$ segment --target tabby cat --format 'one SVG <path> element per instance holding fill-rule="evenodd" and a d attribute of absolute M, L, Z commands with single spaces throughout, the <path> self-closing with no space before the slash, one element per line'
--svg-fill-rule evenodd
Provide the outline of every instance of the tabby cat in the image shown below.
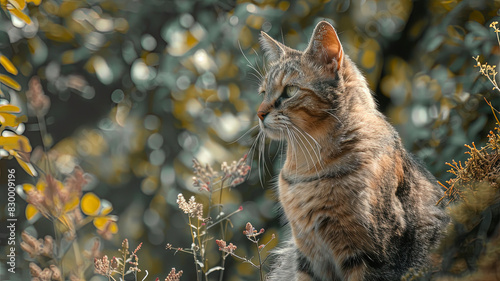
<path fill-rule="evenodd" d="M 422 267 L 428 265 L 429 251 L 438 241 L 447 219 L 442 207 L 436 205 L 441 193 L 436 179 L 403 148 L 399 135 L 378 110 L 364 77 L 345 53 L 334 29 L 328 22 L 322 21 L 316 27 L 306 50 L 302 52 L 289 48 L 262 32 L 260 42 L 269 63 L 267 72 L 260 86 L 263 101 L 258 110 L 260 132 L 270 139 L 287 141 L 286 158 L 278 180 L 279 199 L 291 229 L 291 238 L 281 250 L 268 280 L 304 281 L 311 280 L 399 280 L 408 269 Z"/>

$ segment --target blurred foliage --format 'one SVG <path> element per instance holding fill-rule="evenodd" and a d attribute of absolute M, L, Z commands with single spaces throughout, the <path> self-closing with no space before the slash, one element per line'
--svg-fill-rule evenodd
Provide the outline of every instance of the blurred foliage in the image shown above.
<path fill-rule="evenodd" d="M 142 241 L 141 265 L 148 264 L 149 278 L 167 276 L 166 267 L 184 271 L 183 280 L 192 280 L 194 275 L 192 257 L 173 254 L 165 250 L 166 242 L 182 246 L 190 243 L 188 221 L 178 209 L 176 199 L 181 192 L 187 196 L 201 192 L 192 185 L 191 161 L 194 157 L 210 165 L 238 159 L 249 151 L 256 122 L 255 111 L 260 101 L 256 91 L 258 81 L 252 68 L 263 69 L 264 62 L 259 50 L 258 39 L 261 29 L 296 49 L 304 49 L 317 21 L 327 18 L 334 22 L 346 52 L 363 70 L 383 111 L 400 132 L 407 148 L 424 161 L 434 174 L 447 181 L 445 161 L 465 159 L 463 144 L 482 140 L 494 123 L 489 106 L 482 101 L 485 95 L 495 107 L 500 101 L 498 94 L 490 94 L 491 87 L 473 66 L 472 56 L 481 55 L 485 61 L 494 61 L 499 52 L 495 35 L 487 26 L 498 16 L 499 0 L 425 1 L 395 0 L 279 1 L 151 0 L 145 1 L 123 0 L 59 0 L 29 1 L 2 1 L 4 13 L 0 15 L 0 61 L 7 73 L 0 75 L 1 89 L 7 99 L 28 114 L 25 133 L 33 147 L 31 162 L 60 178 L 66 178 L 79 165 L 91 175 L 83 190 L 110 201 L 119 217 L 118 232 L 111 241 L 103 243 L 101 250 L 116 249 L 126 237 L 136 246 Z M 268 242 L 273 232 L 282 241 L 275 194 L 269 179 L 276 174 L 280 161 L 270 162 L 276 147 L 270 145 L 269 173 L 264 172 L 263 187 L 259 182 L 257 157 L 249 153 L 253 170 L 248 181 L 224 195 L 225 208 L 232 211 L 242 204 L 244 211 L 232 217 L 235 234 L 249 221 L 267 229 L 262 239 Z M 225 280 L 257 280 L 256 272 L 247 264 L 241 264 L 227 259 Z M 37 76 L 50 103 L 50 111 L 38 88 L 39 105 L 31 103 L 30 93 L 36 92 L 36 81 L 29 90 L 13 91 Z M 40 220 L 22 225 L 35 237 L 41 237 L 54 231 Z M 245 236 L 230 235 L 225 239 L 239 245 L 249 258 L 257 255 L 253 248 L 243 248 Z M 28 280 L 29 272 L 27 262 L 21 269 L 20 280 Z M 93 232 L 88 229 L 81 239 L 92 241 Z M 94 243 L 86 242 L 80 246 L 91 252 Z M 221 259 L 219 252 L 206 254 L 213 260 Z M 36 183 L 37 179 L 19 177 L 18 181 Z"/>
<path fill-rule="evenodd" d="M 498 110 L 485 98 L 486 102 L 490 107 L 497 125 L 488 135 L 488 141 L 484 147 L 478 149 L 473 141 L 472 146 L 466 144 L 468 157 L 464 163 L 454 160 L 450 163 L 446 163 L 450 168 L 448 172 L 454 176 L 446 182 L 448 186 L 441 184 L 446 189 L 440 201 L 447 200 L 450 205 L 448 212 L 451 218 L 451 222 L 446 229 L 441 244 L 434 254 L 434 264 L 428 268 L 409 271 L 401 280 L 499 280 L 500 250 L 499 238 L 500 230 L 500 156 L 499 152 L 500 144 L 500 122 L 497 116 Z M 488 79 L 491 84 L 493 90 L 500 92 L 496 79 L 496 65 L 488 64 L 488 62 L 480 63 L 479 56 L 475 56 L 476 64 L 480 74 Z M 496 35 L 498 46 L 500 46 L 500 32 L 497 21 L 493 21 L 490 25 Z"/>
<path fill-rule="evenodd" d="M 469 157 L 463 165 L 454 161 L 450 164 L 452 168 L 448 171 L 455 176 L 448 181 L 449 185 L 446 189 L 446 199 L 453 203 L 449 209 L 452 221 L 445 232 L 445 236 L 435 254 L 433 268 L 416 271 L 412 270 L 402 280 L 437 280 L 441 281 L 452 280 L 499 280 L 500 276 L 498 270 L 500 263 L 500 190 L 499 186 L 500 178 L 500 153 L 498 149 L 500 144 L 500 128 L 497 124 L 496 130 L 488 135 L 488 142 L 483 148 L 477 149 L 473 142 L 468 151 Z"/>

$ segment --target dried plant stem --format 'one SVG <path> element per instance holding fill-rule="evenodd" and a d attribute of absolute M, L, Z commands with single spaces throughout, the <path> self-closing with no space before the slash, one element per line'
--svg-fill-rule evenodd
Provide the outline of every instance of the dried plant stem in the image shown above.
<path fill-rule="evenodd" d="M 50 147 L 48 143 L 47 142 L 46 137 L 48 134 L 47 128 L 44 116 L 38 115 L 37 113 L 37 120 L 38 122 L 41 139 L 44 150 L 46 156 L 45 159 L 48 171 L 50 172 L 50 171 L 54 172 L 56 170 L 55 169 L 52 165 L 51 161 L 49 159 L 47 152 L 49 151 Z"/>
<path fill-rule="evenodd" d="M 61 236 L 58 230 L 56 225 L 56 221 L 53 221 L 52 223 L 54 231 L 55 240 L 54 243 L 57 247 L 57 251 L 61 251 L 61 244 L 62 244 L 61 240 Z M 63 265 L 59 257 L 59 254 L 56 254 L 54 260 L 56 264 L 56 266 L 60 269 L 61 273 L 61 276 L 64 276 L 64 270 Z"/>
<path fill-rule="evenodd" d="M 494 87 L 493 88 L 500 92 L 500 89 L 496 81 L 496 75 L 499 73 L 495 71 L 496 65 L 488 65 L 488 63 L 487 62 L 483 64 L 479 62 L 479 55 L 475 57 L 473 57 L 476 62 L 477 63 L 475 67 L 479 67 L 479 71 L 482 75 L 487 77 L 488 79 Z M 493 29 L 496 35 L 498 44 L 500 47 L 500 38 L 499 36 L 500 30 L 497 26 L 499 22 L 495 21 L 490 24 L 490 28 L 494 28 Z"/>
<path fill-rule="evenodd" d="M 489 75 L 485 75 L 492 84 L 493 84 L 494 88 L 495 89 L 500 92 L 500 89 L 497 84 L 495 80 L 492 79 Z M 494 76 L 493 77 L 494 79 Z"/>
<path fill-rule="evenodd" d="M 219 209 L 218 216 L 220 216 L 222 212 L 223 205 L 222 204 L 222 194 L 223 194 L 225 178 L 221 180 L 221 185 L 219 193 Z M 221 234 L 224 241 L 225 239 L 225 231 L 222 223 L 220 223 L 221 230 Z M 220 222 L 222 222 L 221 220 Z"/>
<path fill-rule="evenodd" d="M 500 39 L 499 35 L 500 31 L 499 33 L 497 26 L 496 28 L 496 24 L 494 28 L 497 39 L 497 41 L 500 47 Z"/>
<path fill-rule="evenodd" d="M 43 116 L 41 116 L 37 115 L 37 118 L 39 126 L 40 134 L 42 139 L 42 143 L 44 147 L 44 148 L 46 152 L 49 148 L 49 146 L 46 142 L 45 137 L 48 133 L 47 132 L 45 120 Z"/>
<path fill-rule="evenodd" d="M 220 234 L 224 240 L 229 226 L 233 226 L 229 218 L 233 215 L 243 210 L 241 206 L 235 211 L 227 215 L 223 213 L 224 207 L 222 203 L 225 184 L 230 183 L 227 187 L 234 187 L 244 182 L 251 167 L 246 164 L 246 155 L 238 161 L 233 161 L 233 164 L 222 163 L 220 172 L 215 172 L 210 165 L 202 165 L 197 159 L 193 159 L 193 166 L 194 170 L 193 185 L 203 192 L 208 192 L 208 215 L 203 217 L 203 210 L 206 209 L 201 203 L 196 203 L 193 195 L 187 202 L 182 194 L 179 194 L 177 201 L 180 209 L 188 216 L 192 241 L 191 248 L 185 250 L 177 247 L 177 251 L 188 252 L 193 255 L 197 273 L 197 281 L 204 280 L 208 281 L 208 275 L 216 271 L 221 271 L 219 275 L 219 280 L 222 281 L 224 277 L 225 261 L 228 254 L 223 254 L 220 266 L 215 266 L 211 268 L 209 261 L 205 256 L 206 250 L 212 247 L 209 243 L 213 238 L 209 236 L 208 230 L 218 224 L 220 228 Z M 196 226 L 190 218 L 197 217 L 197 223 Z M 219 192 L 218 197 L 218 201 L 215 200 L 216 192 Z M 171 245 L 167 243 L 167 249 L 172 249 Z M 205 274 L 205 279 L 201 274 Z M 216 216 L 213 212 L 217 211 Z"/>
<path fill-rule="evenodd" d="M 224 188 L 223 189 L 224 185 L 225 179 L 224 177 L 221 181 L 219 195 L 219 207 L 218 216 L 220 216 L 222 212 L 222 195 Z M 223 238 L 224 241 L 225 239 L 225 231 L 224 227 L 222 223 L 223 219 L 218 222 L 220 224 L 221 230 L 221 234 Z M 221 270 L 220 273 L 219 277 L 219 281 L 221 281 L 223 280 L 224 270 Z M 224 268 L 225 264 L 225 259 L 224 255 L 222 256 L 221 267 Z"/>
<path fill-rule="evenodd" d="M 195 250 L 193 246 L 192 252 L 194 260 L 196 271 L 196 277 L 197 281 L 201 280 L 200 279 L 199 274 L 200 276 L 200 273 L 197 257 L 196 258 L 197 255 Z"/>
<path fill-rule="evenodd" d="M 193 226 L 192 223 L 191 218 L 189 215 L 188 217 L 190 229 L 190 233 L 192 238 L 192 246 L 191 248 L 194 260 L 196 271 L 196 275 L 197 281 L 200 281 L 200 276 L 199 278 L 200 271 L 198 262 L 197 258 L 197 254 L 195 250 L 195 246 L 196 248 L 194 233 L 192 227 Z"/>
<path fill-rule="evenodd" d="M 497 123 L 497 125 L 500 125 L 500 122 L 497 117 L 495 112 L 498 112 L 498 110 L 497 110 L 492 106 L 491 102 L 490 102 L 485 98 L 484 98 L 486 102 L 490 107 Z M 497 32 L 497 36 L 498 38 L 498 34 Z M 500 43 L 499 44 L 500 46 Z"/>
<path fill-rule="evenodd" d="M 500 33 L 495 23 L 494 27 L 496 38 L 497 36 L 497 41 L 500 47 L 500 40 L 499 33 Z M 495 81 L 491 81 L 493 80 L 488 76 L 487 76 L 490 81 L 494 86 L 496 90 L 500 92 L 500 88 L 498 86 L 495 79 Z M 495 78 L 495 76 L 492 77 Z"/>
<path fill-rule="evenodd" d="M 121 276 L 121 280 L 125 280 L 124 275 L 125 277 L 125 265 L 127 257 L 127 255 L 126 251 L 122 251 L 122 259 L 121 263 L 122 263 L 121 271 L 120 273 L 122 277 Z M 122 250 L 124 249 L 122 246 Z M 128 251 L 128 248 L 127 249 Z"/>
<path fill-rule="evenodd" d="M 207 230 L 220 223 L 227 219 L 233 215 L 241 211 L 242 210 L 238 209 L 237 210 L 225 216 L 214 223 L 206 227 Z"/>
<path fill-rule="evenodd" d="M 197 226 L 196 230 L 197 232 L 197 237 L 196 237 L 198 241 L 198 244 L 200 248 L 200 252 L 201 250 L 201 243 L 200 228 L 200 221 L 201 220 L 197 219 Z"/>
<path fill-rule="evenodd" d="M 245 257 L 243 257 L 239 256 L 234 253 L 230 253 L 231 257 L 232 255 L 233 257 L 238 259 L 245 263 L 248 263 L 255 268 L 258 269 L 260 268 L 259 265 L 254 264 L 251 260 Z"/>
<path fill-rule="evenodd" d="M 263 278 L 262 266 L 262 263 L 258 241 L 254 241 L 254 242 L 256 246 L 259 262 L 259 266 L 258 268 L 259 268 L 260 279 L 261 281 L 265 280 Z"/>
<path fill-rule="evenodd" d="M 225 267 L 225 257 L 223 256 L 221 263 L 222 270 L 220 270 L 219 281 L 223 281 L 223 275 Z"/>

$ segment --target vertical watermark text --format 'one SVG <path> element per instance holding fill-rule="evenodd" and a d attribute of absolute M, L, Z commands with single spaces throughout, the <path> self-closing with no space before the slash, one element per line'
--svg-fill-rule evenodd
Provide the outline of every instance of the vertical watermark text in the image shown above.
<path fill-rule="evenodd" d="M 7 196 L 7 232 L 8 236 L 7 243 L 7 270 L 12 273 L 15 273 L 16 267 L 16 225 L 17 221 L 16 214 L 16 176 L 15 169 L 10 168 L 6 171 L 8 172 L 7 179 L 8 183 Z"/>

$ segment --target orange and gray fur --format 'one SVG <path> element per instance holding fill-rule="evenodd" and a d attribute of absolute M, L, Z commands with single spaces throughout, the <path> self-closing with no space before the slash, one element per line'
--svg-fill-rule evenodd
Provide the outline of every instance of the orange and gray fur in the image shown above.
<path fill-rule="evenodd" d="M 322 21 L 316 27 L 306 51 L 293 50 L 262 32 L 260 43 L 268 60 L 268 70 L 261 83 L 260 91 L 263 95 L 263 101 L 258 110 L 260 132 L 270 139 L 286 141 L 286 158 L 278 180 L 279 199 L 291 230 L 291 238 L 282 249 L 267 280 L 302 281 L 353 280 L 398 280 L 408 269 L 426 266 L 429 262 L 429 252 L 438 242 L 447 219 L 442 207 L 435 205 L 442 194 L 436 179 L 403 148 L 399 135 L 378 110 L 364 77 L 344 52 L 335 30 L 328 22 Z"/>

